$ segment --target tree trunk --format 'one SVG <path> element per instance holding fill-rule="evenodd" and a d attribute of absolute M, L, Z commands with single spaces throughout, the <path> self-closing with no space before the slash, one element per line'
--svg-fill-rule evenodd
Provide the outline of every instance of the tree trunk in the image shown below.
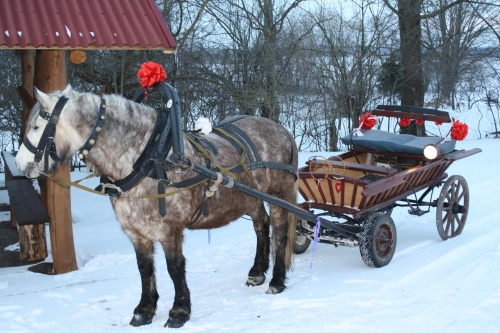
<path fill-rule="evenodd" d="M 54 270 L 55 274 L 60 274 L 76 270 L 77 268 L 72 228 L 71 204 L 70 191 L 69 187 L 60 185 L 54 181 L 45 177 L 40 177 L 39 181 L 42 194 L 41 198 L 44 205 L 50 218 L 50 233 Z M 40 90 L 47 93 L 57 90 L 61 90 L 65 88 L 66 84 L 66 72 L 65 51 L 45 50 L 36 50 L 34 82 L 35 86 Z M 55 172 L 55 176 L 68 180 L 70 180 L 69 164 L 65 164 Z"/>
<path fill-rule="evenodd" d="M 421 27 L 420 16 L 423 0 L 398 0 L 398 10 L 400 34 L 401 66 L 402 64 L 402 85 L 401 104 L 403 105 L 423 107 L 424 101 L 424 83 L 422 65 Z M 422 127 L 414 125 L 402 130 L 402 132 L 417 135 L 417 127 Z M 421 128 L 419 132 L 423 132 Z"/>
<path fill-rule="evenodd" d="M 274 15 L 274 8 L 272 0 L 264 0 L 263 12 L 264 18 L 264 25 L 263 29 L 264 45 L 263 66 L 265 78 L 264 81 L 264 89 L 265 99 L 261 107 L 261 116 L 278 122 L 280 113 L 277 88 L 278 90 L 276 67 L 276 46 L 277 30 Z"/>

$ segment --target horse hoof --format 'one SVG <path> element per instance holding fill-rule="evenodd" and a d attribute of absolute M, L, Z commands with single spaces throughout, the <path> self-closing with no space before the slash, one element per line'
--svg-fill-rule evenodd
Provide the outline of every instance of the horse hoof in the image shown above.
<path fill-rule="evenodd" d="M 269 286 L 268 291 L 267 289 L 266 294 L 278 294 L 282 292 L 285 288 L 286 287 L 282 287 L 278 288 L 273 286 Z"/>
<path fill-rule="evenodd" d="M 150 315 L 148 315 L 134 314 L 134 315 L 130 323 L 130 325 L 134 326 L 135 327 L 151 324 L 154 316 L 154 314 Z"/>
<path fill-rule="evenodd" d="M 165 324 L 164 327 L 175 328 L 179 328 L 183 326 L 190 318 L 190 315 L 188 314 L 183 314 L 175 317 L 171 316 L 169 316 L 169 318 Z"/>
<path fill-rule="evenodd" d="M 263 276 L 249 276 L 247 281 L 246 284 L 248 286 L 257 286 L 262 285 L 265 281 L 266 278 L 265 275 L 261 275 Z"/>

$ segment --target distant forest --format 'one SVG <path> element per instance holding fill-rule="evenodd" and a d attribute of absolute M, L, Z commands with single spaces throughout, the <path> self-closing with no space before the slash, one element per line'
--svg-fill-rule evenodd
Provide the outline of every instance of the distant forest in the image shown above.
<path fill-rule="evenodd" d="M 487 120 L 497 127 L 500 87 L 500 51 L 500 1 L 402 0 L 314 1 L 296 0 L 156 0 L 179 46 L 176 56 L 166 55 L 158 51 L 114 51 L 106 50 L 86 51 L 87 60 L 78 66 L 68 61 L 68 82 L 79 91 L 99 93 L 104 84 L 108 92 L 131 97 L 139 87 L 136 74 L 140 64 L 146 61 L 154 61 L 163 65 L 168 75 L 167 82 L 175 87 L 181 100 L 181 110 L 185 129 L 190 129 L 199 116 L 207 116 L 214 124 L 229 116 L 239 114 L 264 116 L 281 123 L 292 132 L 301 151 L 337 151 L 343 149 L 339 138 L 358 125 L 359 115 L 379 104 L 399 104 L 437 108 L 463 113 L 478 113 L 476 106 L 480 102 L 491 109 Z M 1 50 L 0 55 L 0 127 L 2 149 L 17 150 L 19 142 L 21 100 L 16 94 L 16 88 L 21 85 L 20 59 L 15 50 Z M 407 131 L 419 133 L 423 129 L 413 123 Z"/>

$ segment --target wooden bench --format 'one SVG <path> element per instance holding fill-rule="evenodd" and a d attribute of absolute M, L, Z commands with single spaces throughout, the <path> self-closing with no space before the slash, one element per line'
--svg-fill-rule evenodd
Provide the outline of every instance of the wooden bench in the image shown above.
<path fill-rule="evenodd" d="M 14 162 L 15 156 L 13 152 L 5 151 L 1 153 L 5 163 L 5 181 L 10 200 L 11 218 L 11 223 L 12 227 L 16 227 L 19 235 L 20 253 L 20 259 L 24 261 L 35 261 L 43 259 L 47 257 L 47 247 L 45 227 L 45 223 L 49 223 L 49 218 L 46 210 L 42 204 L 39 194 L 33 186 L 33 182 L 20 173 L 17 169 Z"/>

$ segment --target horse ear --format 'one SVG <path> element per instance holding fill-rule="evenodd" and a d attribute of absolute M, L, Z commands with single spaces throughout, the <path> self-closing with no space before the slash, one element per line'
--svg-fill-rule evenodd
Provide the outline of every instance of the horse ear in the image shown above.
<path fill-rule="evenodd" d="M 39 90 L 35 87 L 34 86 L 34 90 L 37 101 L 39 102 L 44 110 L 48 110 L 48 111 L 52 110 L 53 103 L 50 96 Z"/>
<path fill-rule="evenodd" d="M 70 84 L 67 84 L 67 85 L 63 91 L 62 92 L 63 95 L 67 95 L 68 94 L 73 90 Z"/>

